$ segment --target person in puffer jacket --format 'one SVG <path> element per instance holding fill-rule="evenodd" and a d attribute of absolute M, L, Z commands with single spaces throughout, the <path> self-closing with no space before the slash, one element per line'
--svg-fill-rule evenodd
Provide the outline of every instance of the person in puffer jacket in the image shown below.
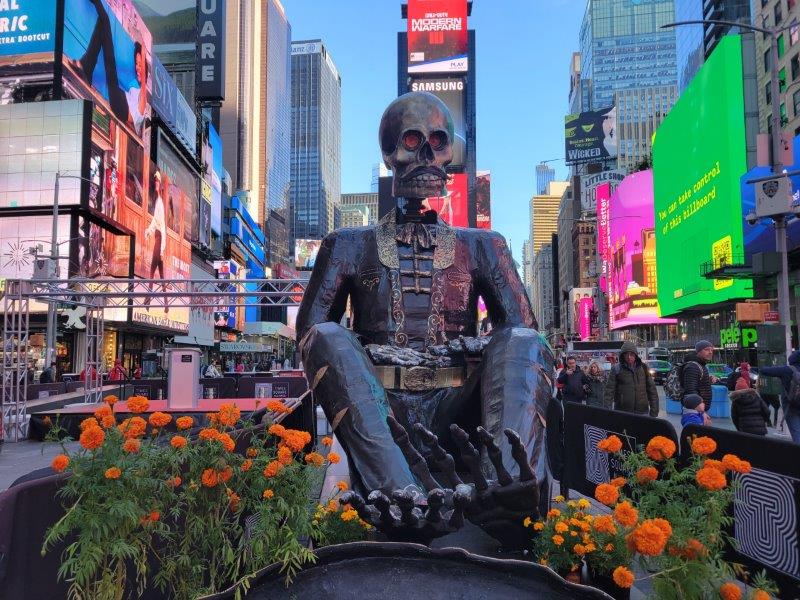
<path fill-rule="evenodd" d="M 770 417 L 769 408 L 756 390 L 749 388 L 749 385 L 740 379 L 737 383 L 737 389 L 730 394 L 731 404 L 731 418 L 737 430 L 743 432 L 762 436 L 767 434 L 767 423 Z"/>

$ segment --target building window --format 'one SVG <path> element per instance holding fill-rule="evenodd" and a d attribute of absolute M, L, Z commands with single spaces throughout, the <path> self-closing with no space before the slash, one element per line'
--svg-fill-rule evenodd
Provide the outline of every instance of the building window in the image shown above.
<path fill-rule="evenodd" d="M 800 55 L 795 54 L 797 55 L 793 56 L 790 62 L 791 72 L 791 76 L 793 81 L 799 77 L 800 73 Z"/>
<path fill-rule="evenodd" d="M 786 71 L 785 67 L 779 70 L 779 90 L 780 92 L 784 92 L 786 88 Z"/>
<path fill-rule="evenodd" d="M 764 70 L 765 72 L 769 72 L 770 68 L 771 60 L 770 54 L 771 56 L 771 51 L 772 50 L 768 49 L 764 52 L 763 58 Z"/>
<path fill-rule="evenodd" d="M 778 58 L 782 58 L 785 52 L 785 47 L 784 38 L 783 34 L 780 34 L 777 41 Z"/>
<path fill-rule="evenodd" d="M 771 104 L 771 83 L 767 83 L 765 86 L 765 96 L 766 104 Z"/>
<path fill-rule="evenodd" d="M 774 7 L 774 24 L 776 27 L 780 25 L 782 20 L 782 1 L 778 0 Z"/>
<path fill-rule="evenodd" d="M 793 109 L 795 117 L 800 116 L 800 90 L 798 90 L 793 93 Z"/>
<path fill-rule="evenodd" d="M 791 25 L 790 31 L 790 45 L 793 45 L 800 41 L 800 27 L 796 22 Z"/>

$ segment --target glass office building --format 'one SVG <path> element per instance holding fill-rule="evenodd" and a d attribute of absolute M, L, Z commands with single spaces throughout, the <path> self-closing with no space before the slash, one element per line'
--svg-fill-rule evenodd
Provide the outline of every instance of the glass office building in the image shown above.
<path fill-rule="evenodd" d="M 290 180 L 291 175 L 291 28 L 280 2 L 273 0 L 267 3 L 267 24 L 266 55 L 267 59 L 266 122 L 267 192 L 265 218 L 265 227 L 268 240 L 268 265 L 275 265 L 288 262 L 290 253 L 288 237 Z"/>
<path fill-rule="evenodd" d="M 644 2 L 640 0 L 589 0 L 580 32 L 581 78 L 589 81 L 591 106 L 582 106 L 583 110 L 596 110 L 612 105 L 616 90 L 677 84 L 676 33 L 670 29 L 661 29 L 662 25 L 675 21 L 675 9 L 673 0 L 657 0 Z"/>
<path fill-rule="evenodd" d="M 291 151 L 290 233 L 292 250 L 296 239 L 320 239 L 335 228 L 335 208 L 340 200 L 341 166 L 341 80 L 334 62 L 320 39 L 292 42 L 291 69 Z"/>

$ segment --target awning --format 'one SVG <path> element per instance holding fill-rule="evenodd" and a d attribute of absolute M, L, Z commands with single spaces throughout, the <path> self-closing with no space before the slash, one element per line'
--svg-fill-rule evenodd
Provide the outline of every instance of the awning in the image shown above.
<path fill-rule="evenodd" d="M 295 337 L 295 330 L 280 322 L 271 322 L 257 321 L 253 322 L 245 323 L 243 333 L 246 335 L 257 335 L 282 337 L 293 340 Z"/>

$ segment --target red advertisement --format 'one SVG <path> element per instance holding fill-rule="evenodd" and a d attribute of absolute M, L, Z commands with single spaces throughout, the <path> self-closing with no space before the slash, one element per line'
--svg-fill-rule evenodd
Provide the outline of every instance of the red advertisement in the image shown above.
<path fill-rule="evenodd" d="M 467 72 L 468 68 L 468 57 L 467 0 L 408 0 L 408 73 L 419 73 Z"/>
<path fill-rule="evenodd" d="M 478 171 L 476 175 L 476 224 L 477 228 L 486 229 L 491 229 L 491 176 L 489 171 Z"/>
<path fill-rule="evenodd" d="M 441 218 L 447 223 L 452 226 L 459 227 L 468 227 L 468 196 L 467 175 L 463 173 L 457 174 L 449 174 L 445 196 L 429 198 L 425 200 L 424 205 L 427 209 L 436 211 Z"/>

